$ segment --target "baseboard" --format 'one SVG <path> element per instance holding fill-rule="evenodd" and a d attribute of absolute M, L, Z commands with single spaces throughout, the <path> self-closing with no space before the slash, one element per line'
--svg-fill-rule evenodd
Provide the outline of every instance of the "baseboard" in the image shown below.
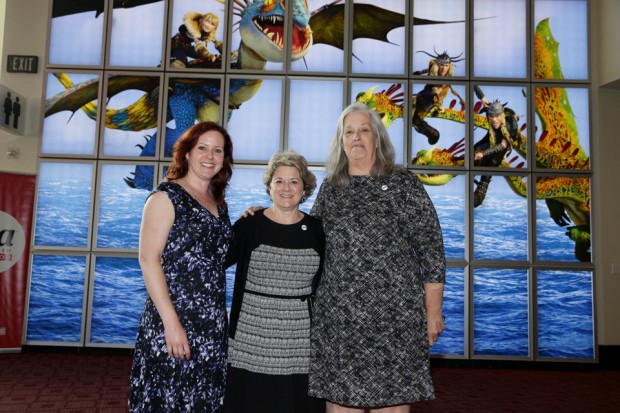
<path fill-rule="evenodd" d="M 620 345 L 600 345 L 599 348 L 599 363 L 602 369 L 607 370 L 620 370 Z"/>
<path fill-rule="evenodd" d="M 552 361 L 544 360 L 535 361 L 523 360 L 512 360 L 472 359 L 453 359 L 441 357 L 431 358 L 431 366 L 436 367 L 475 368 L 495 368 L 502 369 L 506 368 L 527 369 L 564 370 L 620 370 L 620 345 L 602 346 L 598 346 L 598 361 L 586 362 L 578 360 L 556 360 Z"/>
<path fill-rule="evenodd" d="M 510 360 L 472 359 L 436 358 L 431 358 L 431 366 L 436 367 L 465 368 L 497 368 L 501 369 L 506 368 L 565 370 L 620 370 L 620 345 L 612 345 L 602 346 L 599 346 L 599 357 L 598 362 L 564 361 L 532 361 Z M 46 346 L 24 345 L 21 350 L 22 353 L 50 353 L 73 354 L 122 355 L 130 356 L 133 355 L 133 349 L 123 348 L 70 347 L 58 346 Z"/>
<path fill-rule="evenodd" d="M 23 345 L 21 353 L 45 353 L 68 354 L 104 355 L 119 355 L 121 356 L 126 355 L 128 356 L 133 355 L 133 349 L 125 348 L 114 348 L 86 347 L 56 346 Z"/>

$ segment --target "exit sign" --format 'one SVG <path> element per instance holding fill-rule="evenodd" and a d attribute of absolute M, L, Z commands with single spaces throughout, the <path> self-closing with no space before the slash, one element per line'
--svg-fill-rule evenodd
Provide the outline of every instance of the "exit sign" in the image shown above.
<path fill-rule="evenodd" d="M 38 69 L 38 56 L 7 55 L 7 72 L 12 73 L 37 73 Z"/>

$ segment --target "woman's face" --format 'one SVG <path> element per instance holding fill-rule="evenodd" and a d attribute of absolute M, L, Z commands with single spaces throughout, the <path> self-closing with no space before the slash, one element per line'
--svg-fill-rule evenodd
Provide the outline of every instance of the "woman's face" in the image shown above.
<path fill-rule="evenodd" d="M 212 130 L 206 132 L 199 137 L 196 144 L 186 156 L 189 167 L 189 173 L 196 175 L 203 179 L 210 180 L 222 169 L 225 155 L 225 137 L 218 131 Z"/>
<path fill-rule="evenodd" d="M 290 166 L 279 166 L 273 173 L 270 184 L 270 195 L 275 206 L 284 209 L 298 208 L 302 198 L 304 185 L 300 172 L 297 168 Z"/>
<path fill-rule="evenodd" d="M 215 23 L 209 18 L 203 18 L 201 21 L 201 28 L 203 32 L 207 33 L 211 33 L 215 28 Z"/>
<path fill-rule="evenodd" d="M 343 146 L 348 159 L 350 160 L 363 161 L 365 160 L 374 162 L 376 155 L 377 140 L 374 133 L 369 115 L 363 112 L 353 112 L 345 116 L 344 121 Z"/>

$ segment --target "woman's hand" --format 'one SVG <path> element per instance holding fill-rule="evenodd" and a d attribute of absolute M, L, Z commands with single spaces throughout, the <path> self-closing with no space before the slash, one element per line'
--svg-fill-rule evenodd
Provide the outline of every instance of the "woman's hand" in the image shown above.
<path fill-rule="evenodd" d="M 243 212 L 242 217 L 247 218 L 249 214 L 250 215 L 253 216 L 255 212 L 261 210 L 265 208 L 262 206 L 253 206 L 251 207 L 250 207 L 246 210 Z"/>
<path fill-rule="evenodd" d="M 444 319 L 442 315 L 433 314 L 427 313 L 427 329 L 428 343 L 431 348 L 438 340 L 440 335 L 443 331 L 445 327 Z"/>
<path fill-rule="evenodd" d="M 167 351 L 170 357 L 188 360 L 190 359 L 190 349 L 186 333 L 181 325 L 178 321 L 171 326 L 164 329 Z"/>
<path fill-rule="evenodd" d="M 432 347 L 438 340 L 445 327 L 443 314 L 442 313 L 442 307 L 444 284 L 442 283 L 425 283 L 424 287 L 425 291 L 425 302 L 427 322 L 427 333 L 429 346 Z"/>

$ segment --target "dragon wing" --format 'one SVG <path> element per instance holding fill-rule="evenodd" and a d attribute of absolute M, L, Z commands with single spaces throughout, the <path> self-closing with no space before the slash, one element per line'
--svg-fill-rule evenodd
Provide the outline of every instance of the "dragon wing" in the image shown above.
<path fill-rule="evenodd" d="M 405 25 L 405 15 L 369 4 L 354 4 L 355 16 L 353 27 L 353 39 L 364 38 L 373 39 L 389 43 L 387 36 L 390 31 Z M 313 43 L 331 45 L 342 50 L 344 46 L 344 20 L 345 6 L 337 1 L 319 8 L 312 13 L 310 20 L 310 26 L 313 32 Z M 416 18 L 414 16 L 414 25 L 442 24 L 462 22 L 460 21 L 440 21 Z"/>
<path fill-rule="evenodd" d="M 46 100 L 44 117 L 66 110 L 75 112 L 87 104 L 98 98 L 99 84 L 99 79 L 97 78 L 69 87 L 63 92 Z M 108 80 L 108 93 L 107 97 L 110 98 L 121 92 L 132 89 L 144 91 L 146 93 L 151 93 L 154 89 L 159 87 L 159 79 L 154 77 L 126 76 L 121 75 L 117 76 L 111 76 Z"/>
<path fill-rule="evenodd" d="M 98 97 L 99 83 L 99 79 L 97 78 L 69 87 L 66 85 L 66 90 L 47 99 L 45 104 L 44 115 L 46 117 L 62 111 L 68 110 L 74 113 L 85 105 L 97 99 Z"/>

